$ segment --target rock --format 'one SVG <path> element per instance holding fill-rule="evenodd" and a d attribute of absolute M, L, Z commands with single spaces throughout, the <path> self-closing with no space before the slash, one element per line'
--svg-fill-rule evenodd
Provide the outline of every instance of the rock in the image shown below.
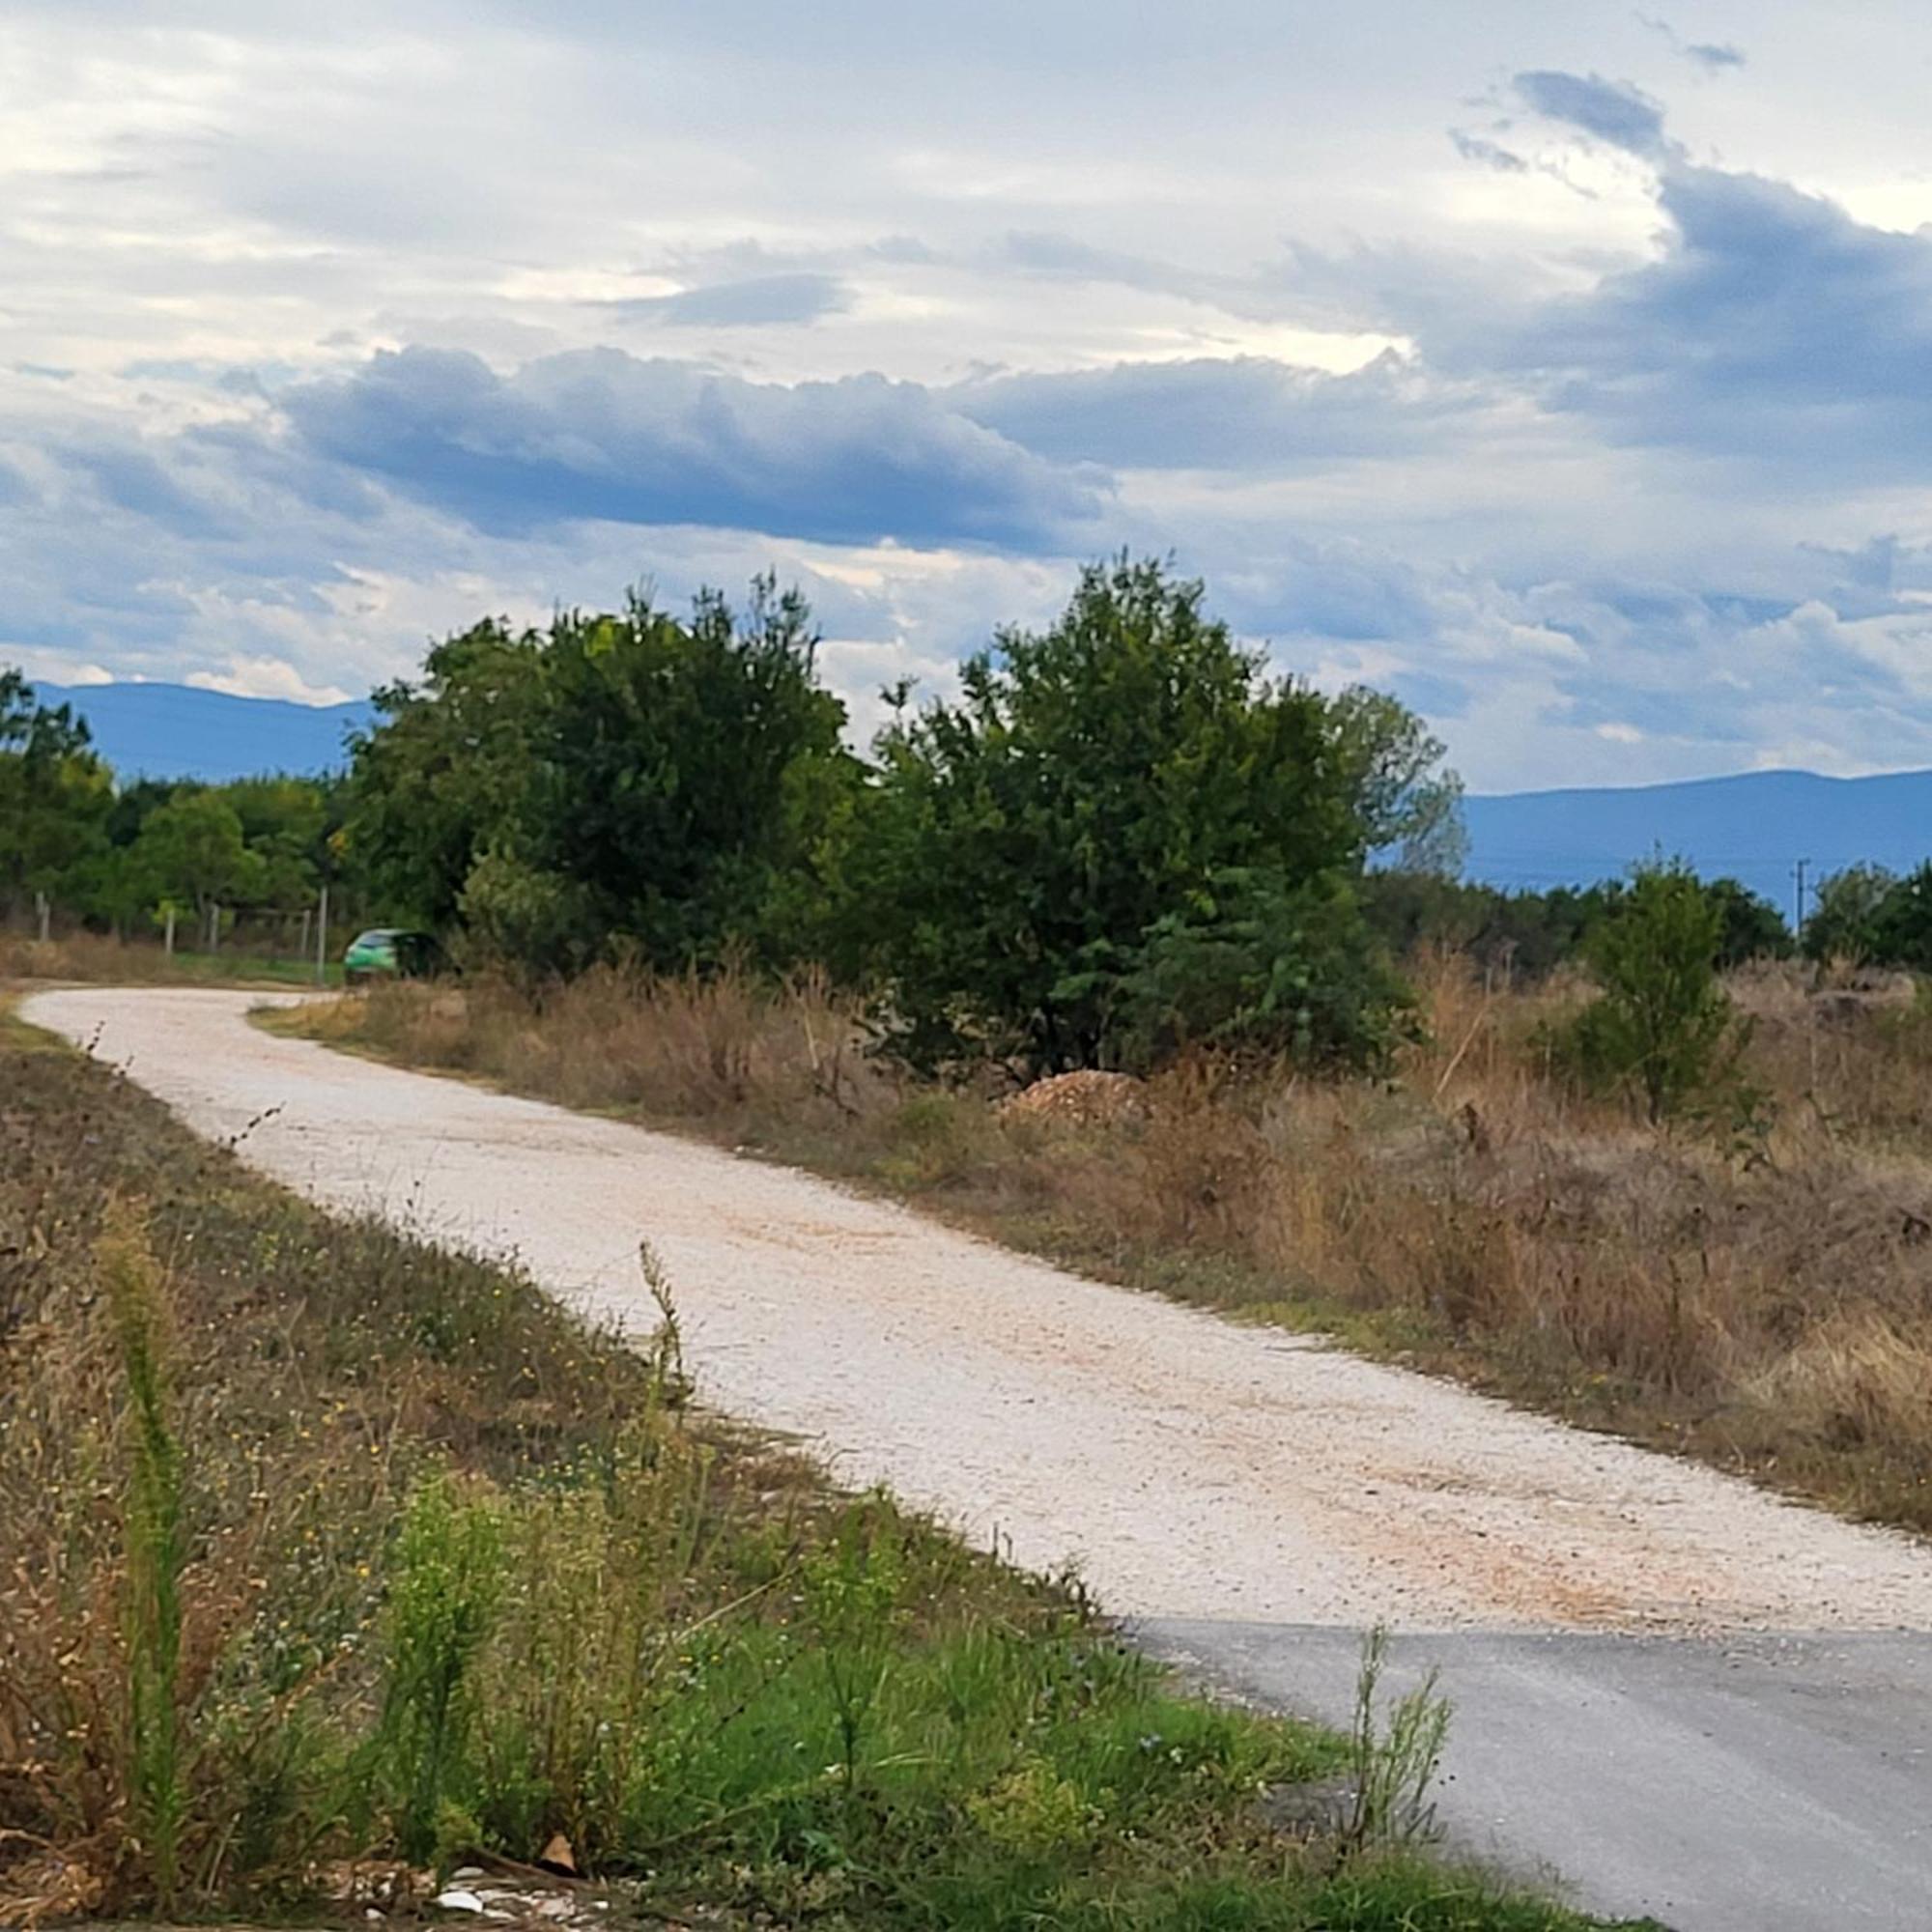
<path fill-rule="evenodd" d="M 567 1836 L 559 1833 L 554 1835 L 534 1861 L 540 1868 L 565 1876 L 575 1877 L 580 1874 L 574 1856 L 574 1850 Z"/>
<path fill-rule="evenodd" d="M 477 1915 L 482 1915 L 486 1909 L 483 1899 L 471 1890 L 453 1887 L 436 1895 L 433 1902 L 437 1908 L 446 1911 Z"/>

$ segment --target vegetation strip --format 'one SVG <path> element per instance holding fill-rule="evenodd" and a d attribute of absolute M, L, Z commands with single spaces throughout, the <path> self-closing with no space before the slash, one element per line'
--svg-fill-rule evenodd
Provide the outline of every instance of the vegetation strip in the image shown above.
<path fill-rule="evenodd" d="M 0 1046 L 0 1914 L 10 1920 L 94 1909 L 310 1909 L 356 1861 L 448 1867 L 479 1853 L 523 1863 L 549 1856 L 559 1833 L 582 1871 L 613 1887 L 614 1918 L 711 1913 L 710 1922 L 934 1925 L 1570 1928 L 1584 1921 L 1401 1847 L 1434 1720 L 1419 1708 L 1349 1741 L 1183 1698 L 1067 1593 L 969 1552 L 879 1496 L 840 1497 L 811 1470 L 687 1408 L 668 1291 L 659 1344 L 641 1355 L 582 1328 L 521 1278 L 365 1225 L 331 1221 L 244 1172 L 107 1072 L 14 1033 Z M 1331 1829 L 1310 1829 L 1294 1785 L 1351 1769 L 1356 1801 Z"/>

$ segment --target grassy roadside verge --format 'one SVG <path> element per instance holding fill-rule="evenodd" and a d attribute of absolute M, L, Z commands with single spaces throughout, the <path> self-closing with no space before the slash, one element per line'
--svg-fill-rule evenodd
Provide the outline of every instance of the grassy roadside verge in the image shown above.
<path fill-rule="evenodd" d="M 1247 1319 L 1328 1331 L 1366 1352 L 1443 1374 L 1573 1421 L 1712 1463 L 1856 1516 L 1932 1531 L 1932 1004 L 1809 985 L 1786 969 L 1734 988 L 1758 1020 L 1748 1069 L 1767 1101 L 1764 1119 L 1730 1137 L 1658 1133 L 1551 1077 L 1539 1030 L 1575 991 L 1492 992 L 1450 959 L 1422 974 L 1428 1034 L 1386 1080 L 1321 1084 L 1203 1065 L 1177 1068 L 1119 1107 L 1003 1112 L 988 1092 L 923 1086 L 864 1056 L 859 1013 L 823 982 L 664 981 L 604 969 L 533 997 L 487 980 L 452 990 L 405 985 L 269 1021 L 337 1045 L 742 1147 L 902 1199 L 941 1217 L 1103 1279 L 1150 1288 Z"/>
<path fill-rule="evenodd" d="M 582 1867 L 614 1884 L 611 1922 L 708 1915 L 709 1923 L 845 1926 L 1284 1927 L 1284 1932 L 1569 1932 L 1585 1921 L 1443 1865 L 1287 1823 L 1295 1787 L 1337 1771 L 1348 1747 L 1325 1732 L 1195 1702 L 1109 1634 L 1073 1593 L 972 1553 L 881 1496 L 841 1496 L 810 1467 L 687 1406 L 672 1327 L 642 1354 L 587 1330 L 514 1274 L 315 1211 L 190 1136 L 142 1094 L 14 1024 L 0 1041 L 0 1921 L 91 1910 L 309 1912 L 346 1861 L 443 1868 L 480 1852 L 527 1861 L 562 1832 Z"/>
<path fill-rule="evenodd" d="M 215 953 L 183 949 L 169 955 L 158 941 L 121 941 L 105 935 L 80 932 L 46 942 L 0 934 L 0 987 L 12 980 L 116 984 L 248 985 L 312 987 L 316 981 L 313 961 L 286 950 L 278 953 L 252 952 L 239 943 Z M 339 958 L 329 958 L 326 968 L 327 984 L 339 986 L 343 976 Z"/>

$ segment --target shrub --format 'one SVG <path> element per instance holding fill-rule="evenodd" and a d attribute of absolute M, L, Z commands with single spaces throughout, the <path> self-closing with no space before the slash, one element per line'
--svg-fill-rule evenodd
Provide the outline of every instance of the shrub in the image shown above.
<path fill-rule="evenodd" d="M 1748 1038 L 1748 1023 L 1735 1011 L 1720 982 L 1717 964 L 1721 933 L 1721 912 L 1686 865 L 1677 861 L 1639 866 L 1627 891 L 1595 932 L 1587 952 L 1601 993 L 1569 1022 L 1564 1042 L 1578 1072 L 1595 1088 L 1633 1090 L 1641 1096 L 1648 1119 L 1658 1124 L 1699 1103 L 1709 1105 L 1737 1091 L 1738 1063 Z"/>
<path fill-rule="evenodd" d="M 1332 876 L 1295 886 L 1275 870 L 1236 870 L 1219 873 L 1189 906 L 1154 923 L 1122 985 L 1124 1061 L 1148 1068 L 1190 1044 L 1285 1058 L 1302 1067 L 1380 1067 L 1406 1032 L 1411 998 L 1365 922 L 1350 884 Z"/>
<path fill-rule="evenodd" d="M 453 1771 L 462 1761 L 469 1716 L 466 1695 L 470 1668 L 491 1629 L 502 1586 L 503 1531 L 499 1511 L 488 1500 L 463 1497 L 446 1476 L 428 1480 L 411 1500 L 395 1548 L 387 1610 L 388 1678 L 379 1747 L 396 1795 L 396 1840 L 402 1855 L 418 1863 L 434 1856 Z"/>
<path fill-rule="evenodd" d="M 1882 866 L 1855 865 L 1822 879 L 1816 889 L 1814 908 L 1805 921 L 1802 936 L 1804 952 L 1812 959 L 1823 962 L 1841 957 L 1863 960 L 1877 957 L 1876 916 L 1895 881 Z"/>

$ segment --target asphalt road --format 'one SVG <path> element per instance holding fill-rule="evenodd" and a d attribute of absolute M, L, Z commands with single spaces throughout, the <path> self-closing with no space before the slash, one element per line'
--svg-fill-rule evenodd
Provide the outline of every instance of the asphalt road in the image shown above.
<path fill-rule="evenodd" d="M 1918 1634 L 1765 1634 L 1693 1640 L 1576 1634 L 1415 1633 L 1398 1637 L 1386 1682 L 1393 1694 L 1434 1670 L 1455 1709 L 1436 1810 L 1456 1843 L 1605 1914 L 1649 1915 L 1683 1932 L 1914 1932 L 1932 1925 L 1932 1640 Z M 1141 1623 L 1141 1640 L 1211 1688 L 1250 1701 L 1348 1721 L 1360 1639 L 1330 1628 L 1171 1620 Z"/>
<path fill-rule="evenodd" d="M 854 1483 L 878 1482 L 1042 1569 L 1072 1560 L 1147 1644 L 1228 1691 L 1295 1710 L 1347 1717 L 1362 1625 L 1383 1620 L 1398 1632 L 1396 1676 L 1435 1665 L 1456 1708 L 1440 1810 L 1452 1838 L 1609 1916 L 1653 1915 L 1682 1932 L 1908 1932 L 1932 1923 L 1932 1548 L 1782 1502 L 1725 1477 L 1513 1410 L 1455 1387 L 1065 1274 L 806 1177 L 629 1126 L 372 1064 L 250 1027 L 243 994 L 168 989 L 39 994 L 25 1016 L 95 1050 L 267 1173 L 336 1209 L 375 1209 L 429 1235 L 522 1261 L 554 1293 L 589 1314 L 641 1327 L 655 1317 L 637 1271 L 637 1241 L 648 1237 L 669 1270 L 700 1389 L 723 1409 L 802 1436 Z"/>

